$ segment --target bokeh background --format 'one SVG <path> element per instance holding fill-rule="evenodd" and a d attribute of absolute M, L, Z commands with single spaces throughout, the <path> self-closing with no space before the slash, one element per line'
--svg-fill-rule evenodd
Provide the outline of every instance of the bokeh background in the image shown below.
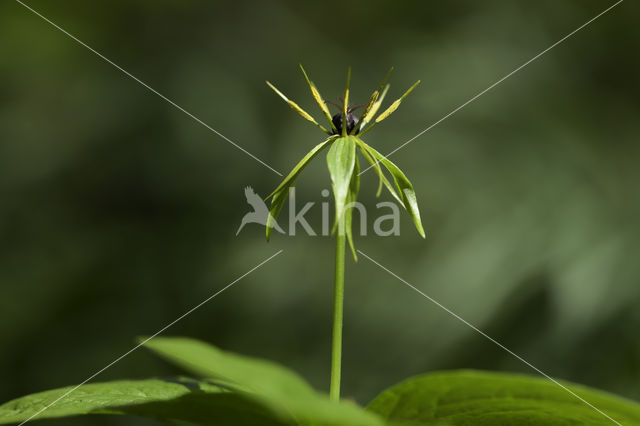
<path fill-rule="evenodd" d="M 78 383 L 132 347 L 136 336 L 150 335 L 281 248 L 285 252 L 164 333 L 199 338 L 229 350 L 274 360 L 295 369 L 320 389 L 328 389 L 332 301 L 333 241 L 330 237 L 280 236 L 266 244 L 261 226 L 249 225 L 235 237 L 241 218 L 249 209 L 242 190 L 249 184 L 264 196 L 279 183 L 280 178 L 15 2 L 3 0 L 0 13 L 0 402 L 40 390 Z M 640 400 L 640 198 L 638 5 L 629 0 L 392 156 L 415 184 L 428 237 L 421 240 L 404 214 L 399 237 L 357 237 L 357 247 L 549 374 Z M 390 66 L 395 66 L 389 100 L 396 97 L 417 78 L 423 83 L 393 117 L 366 136 L 367 143 L 387 153 L 614 3 L 602 1 L 360 2 L 147 0 L 98 2 L 30 0 L 29 5 L 284 174 L 324 135 L 295 114 L 263 84 L 267 78 L 320 119 L 297 65 L 302 61 L 327 99 L 341 94 L 347 66 L 353 66 L 353 99 L 364 102 Z M 365 404 L 381 390 L 409 376 L 440 369 L 471 368 L 533 373 L 530 369 L 365 259 L 347 262 L 343 394 Z M 140 349 L 103 373 L 96 380 L 172 375 L 178 371 Z M 298 179 L 298 203 L 317 201 L 309 220 L 319 229 L 321 192 L 330 182 L 322 156 Z M 162 424 L 145 419 L 94 417 L 48 424 Z M 375 173 L 363 175 L 361 197 L 375 219 Z"/>

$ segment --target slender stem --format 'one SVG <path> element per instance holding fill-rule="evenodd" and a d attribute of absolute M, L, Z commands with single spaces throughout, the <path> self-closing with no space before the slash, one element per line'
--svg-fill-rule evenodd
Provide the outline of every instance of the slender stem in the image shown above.
<path fill-rule="evenodd" d="M 340 399 L 341 364 L 342 356 L 342 337 L 343 315 L 344 283 L 345 249 L 345 238 L 344 225 L 340 224 L 336 236 L 335 280 L 334 295 L 334 319 L 333 328 L 332 351 L 330 394 L 330 399 L 336 401 Z"/>

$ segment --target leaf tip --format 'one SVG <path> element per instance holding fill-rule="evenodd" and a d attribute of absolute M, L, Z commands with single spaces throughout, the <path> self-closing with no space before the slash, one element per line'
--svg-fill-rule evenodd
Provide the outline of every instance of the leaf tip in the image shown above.
<path fill-rule="evenodd" d="M 271 241 L 270 240 L 272 232 L 273 227 L 268 226 L 268 224 L 267 223 L 266 230 L 266 239 L 267 243 Z"/>

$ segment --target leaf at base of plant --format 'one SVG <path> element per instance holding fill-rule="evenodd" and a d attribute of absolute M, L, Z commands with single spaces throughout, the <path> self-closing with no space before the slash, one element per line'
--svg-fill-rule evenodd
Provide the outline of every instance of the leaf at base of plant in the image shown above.
<path fill-rule="evenodd" d="M 383 422 L 375 415 L 350 402 L 332 402 L 326 395 L 316 392 L 296 373 L 273 362 L 243 356 L 222 351 L 210 345 L 192 339 L 156 337 L 144 344 L 168 360 L 202 377 L 196 379 L 187 377 L 90 383 L 77 387 L 71 386 L 25 396 L 0 405 L 0 425 L 42 419 L 94 414 L 134 415 L 167 420 L 178 420 L 206 426 L 292 426 L 296 425 L 315 426 L 384 426 Z"/>
<path fill-rule="evenodd" d="M 263 425 L 276 426 L 291 425 L 295 423 L 282 421 L 266 407 L 259 404 L 239 393 L 233 392 L 225 386 L 182 377 L 160 379 L 116 381 L 112 382 L 86 384 L 75 390 L 73 386 L 33 394 L 10 401 L 0 406 L 0 424 L 24 422 L 31 418 L 28 422 L 49 418 L 55 418 L 91 414 L 126 414 L 166 420 L 180 420 L 202 425 L 230 426 L 235 425 Z"/>
<path fill-rule="evenodd" d="M 640 404 L 600 391 L 565 382 L 561 383 L 593 406 L 589 405 L 548 379 L 523 375 L 472 371 L 452 371 L 424 375 L 411 378 L 383 392 L 370 403 L 366 409 L 381 416 L 391 425 L 431 426 L 436 425 L 463 426 L 506 426 L 517 425 L 540 426 L 588 425 L 597 426 L 610 426 L 616 423 L 592 407 L 595 407 L 624 426 L 640 426 Z"/>
<path fill-rule="evenodd" d="M 309 425 L 364 426 L 368 425 L 379 426 L 383 424 L 376 416 L 365 411 L 355 404 L 347 402 L 331 402 L 326 395 L 317 392 L 303 379 L 293 371 L 273 362 L 223 351 L 211 345 L 190 338 L 177 338 L 157 337 L 145 343 L 147 347 L 167 360 L 201 377 L 209 377 L 217 380 L 222 379 L 233 386 L 243 390 L 244 395 L 267 407 L 282 420 L 293 419 L 299 424 Z"/>

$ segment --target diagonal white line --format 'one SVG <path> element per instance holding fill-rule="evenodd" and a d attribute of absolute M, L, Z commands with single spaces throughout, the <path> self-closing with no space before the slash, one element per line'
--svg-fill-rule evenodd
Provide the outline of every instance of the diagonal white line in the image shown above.
<path fill-rule="evenodd" d="M 584 403 L 616 424 L 622 426 L 621 424 L 574 392 L 520 356 L 506 347 L 490 336 L 454 312 L 420 290 L 402 278 L 367 255 L 360 250 L 356 250 L 362 255 L 370 261 L 403 283 L 463 323 L 478 333 L 534 370 Z"/>
<path fill-rule="evenodd" d="M 14 0 L 18 3 L 78 43 L 135 81 L 197 122 L 252 158 L 278 175 L 283 176 L 282 174 L 254 155 L 194 115 L 141 80 L 118 65 L 108 58 L 91 47 L 32 8 L 24 3 L 20 0 Z"/>
<path fill-rule="evenodd" d="M 229 288 L 283 252 L 283 250 L 280 250 L 257 265 L 212 295 L 189 310 L 134 347 L 114 360 L 79 384 L 75 386 L 46 406 L 22 422 L 17 426 L 21 426 L 28 422 L 48 409 L 59 401 L 67 396 L 103 372 L 135 351 L 148 342 L 174 325 Z"/>
<path fill-rule="evenodd" d="M 497 86 L 551 50 L 568 39 L 587 26 L 623 2 L 625 0 L 620 0 L 609 7 L 547 48 L 533 57 L 491 85 L 471 98 L 467 101 L 450 112 L 434 123 L 384 156 L 386 159 L 413 141 L 438 125 Z M 370 169 L 375 165 L 371 165 L 359 174 L 361 175 Z M 380 163 L 377 160 L 375 164 Z"/>

